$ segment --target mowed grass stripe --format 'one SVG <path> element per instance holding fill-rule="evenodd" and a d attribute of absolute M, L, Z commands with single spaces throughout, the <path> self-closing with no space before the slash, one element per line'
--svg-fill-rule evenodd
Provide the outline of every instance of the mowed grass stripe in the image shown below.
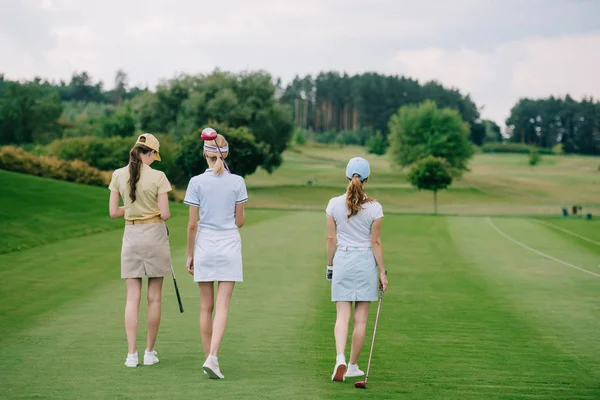
<path fill-rule="evenodd" d="M 220 382 L 208 381 L 200 369 L 203 359 L 198 329 L 198 287 L 183 273 L 185 221 L 170 224 L 175 267 L 184 300 L 185 314 L 179 314 L 170 279 L 166 280 L 163 319 L 157 347 L 162 363 L 152 368 L 125 369 L 122 364 L 125 342 L 122 318 L 125 293 L 123 283 L 118 279 L 61 305 L 13 338 L 9 346 L 3 346 L 0 366 L 1 386 L 7 398 L 115 398 L 173 398 L 201 395 L 216 397 L 319 399 L 341 398 L 426 399 L 597 398 L 598 387 L 594 385 L 597 351 L 583 358 L 581 349 L 594 344 L 580 328 L 581 315 L 564 323 L 576 323 L 568 334 L 577 345 L 560 348 L 562 324 L 553 318 L 534 320 L 526 304 L 541 304 L 547 299 L 545 290 L 528 290 L 535 283 L 525 280 L 511 292 L 507 282 L 489 273 L 502 270 L 493 264 L 499 259 L 518 259 L 524 250 L 500 241 L 483 219 L 386 215 L 384 225 L 384 242 L 391 289 L 385 294 L 368 391 L 353 389 L 352 382 L 334 383 L 329 381 L 335 355 L 333 335 L 336 308 L 330 300 L 330 284 L 324 279 L 325 231 L 324 212 L 283 213 L 272 219 L 269 212 L 261 212 L 256 221 L 243 228 L 245 281 L 237 287 L 231 307 L 229 326 L 220 357 L 227 380 Z M 360 365 L 365 370 L 375 313 L 374 303 Z M 573 287 L 587 283 L 579 276 L 566 275 Z M 145 345 L 144 328 L 139 335 L 139 350 Z M 140 327 L 145 325 L 145 305 L 141 307 Z M 577 294 L 567 299 L 577 304 L 583 299 Z M 36 385 L 28 385 L 31 376 L 36 376 Z M 583 310 L 584 321 L 592 310 Z M 509 262 L 503 268 L 516 268 Z"/>
<path fill-rule="evenodd" d="M 594 398 L 599 392 L 590 379 L 588 368 L 581 368 L 578 359 L 556 353 L 554 346 L 545 342 L 537 330 L 516 311 L 508 298 L 498 296 L 494 281 L 480 273 L 480 268 L 487 266 L 485 259 L 474 260 L 454 243 L 457 235 L 469 236 L 468 229 L 457 230 L 447 225 L 455 218 L 388 216 L 384 224 L 384 237 L 390 280 L 390 289 L 384 298 L 381 325 L 378 332 L 371 386 L 379 394 L 384 393 L 396 398 L 492 399 L 497 398 Z M 323 309 L 323 321 L 333 320 L 333 310 Z M 483 246 L 478 249 L 484 256 L 490 250 Z"/>
<path fill-rule="evenodd" d="M 597 278 L 554 262 L 522 248 L 503 238 L 483 219 L 473 218 L 447 218 L 456 246 L 466 263 L 487 287 L 488 293 L 513 314 L 516 323 L 507 321 L 504 329 L 514 334 L 523 326 L 522 333 L 506 344 L 521 352 L 522 357 L 520 361 L 526 370 L 521 373 L 516 365 L 514 382 L 522 381 L 539 387 L 542 394 L 548 388 L 554 387 L 564 392 L 563 398 L 576 398 L 582 396 L 600 397 L 599 373 L 600 361 L 600 341 L 596 333 L 600 327 L 600 306 L 597 301 L 597 293 L 600 283 Z M 495 221 L 505 232 L 527 234 L 529 241 L 537 245 L 544 243 L 544 250 L 550 252 L 552 248 L 560 251 L 560 256 L 570 260 L 581 260 L 588 248 L 574 244 L 533 221 L 504 219 Z M 496 313 L 490 309 L 491 316 Z"/>
<path fill-rule="evenodd" d="M 37 317 L 45 314 L 60 315 L 60 307 L 73 301 L 78 301 L 104 286 L 120 281 L 120 252 L 123 228 L 123 221 L 111 221 L 118 227 L 108 232 L 83 237 L 66 239 L 24 250 L 0 255 L 0 262 L 3 278 L 0 282 L 0 320 L 0 343 L 7 341 L 11 335 L 18 334 L 19 330 L 35 323 Z M 187 218 L 187 207 L 172 204 L 174 217 L 168 222 L 174 267 L 178 278 L 183 278 L 185 273 L 185 249 Z M 264 211 L 252 210 L 247 213 L 247 226 L 284 215 L 279 211 Z M 34 225 L 28 229 L 36 230 Z M 179 258 L 177 251 L 181 251 Z"/>
<path fill-rule="evenodd" d="M 556 230 L 560 231 L 565 234 L 565 237 L 571 236 L 571 240 L 576 242 L 581 241 L 589 243 L 593 245 L 600 246 L 600 221 L 598 218 L 590 220 L 584 220 L 580 218 L 576 219 L 572 217 L 567 219 L 537 219 L 538 222 Z"/>
<path fill-rule="evenodd" d="M 3 391 L 10 397 L 43 396 L 47 398 L 112 398 L 139 398 L 140 390 L 149 391 L 143 395 L 149 398 L 176 398 L 201 393 L 208 395 L 252 396 L 276 398 L 286 397 L 305 398 L 304 383 L 308 369 L 303 369 L 304 352 L 313 347 L 310 334 L 303 334 L 305 320 L 314 318 L 314 303 L 318 298 L 310 293 L 317 277 L 323 278 L 322 269 L 311 269 L 324 252 L 323 240 L 314 235 L 316 224 L 306 223 L 306 214 L 282 215 L 279 222 L 270 217 L 244 228 L 245 282 L 238 285 L 231 307 L 230 323 L 220 356 L 224 372 L 229 378 L 222 382 L 209 381 L 201 372 L 203 358 L 198 328 L 198 290 L 191 278 L 178 272 L 178 281 L 184 298 L 185 314 L 179 314 L 170 279 L 165 282 L 165 297 L 162 326 L 157 347 L 162 363 L 154 368 L 140 368 L 130 371 L 121 364 L 126 348 L 122 323 L 125 290 L 121 280 L 115 280 L 80 300 L 68 302 L 39 318 L 43 323 L 21 332 L 3 347 L 3 360 L 12 360 L 0 364 Z M 174 262 L 183 261 L 184 251 L 182 246 L 174 252 Z M 146 306 L 141 305 L 140 326 L 144 327 Z M 36 386 L 26 385 L 31 374 L 36 376 Z M 142 350 L 146 340 L 140 332 L 138 350 Z M 308 216 L 322 223 L 322 215 L 313 214 Z M 171 238 L 180 232 L 173 227 Z M 292 374 L 297 369 L 299 376 Z"/>

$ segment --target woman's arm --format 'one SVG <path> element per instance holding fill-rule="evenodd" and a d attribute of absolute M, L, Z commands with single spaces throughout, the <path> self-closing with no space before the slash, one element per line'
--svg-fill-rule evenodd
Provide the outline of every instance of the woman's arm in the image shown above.
<path fill-rule="evenodd" d="M 244 225 L 245 221 L 245 202 L 243 202 L 235 205 L 235 223 L 238 228 L 240 228 Z"/>
<path fill-rule="evenodd" d="M 328 261 L 327 265 L 332 267 L 333 263 L 333 259 L 335 254 L 337 242 L 337 237 L 336 226 L 335 221 L 333 217 L 327 214 L 327 227 L 328 231 L 327 240 L 327 251 Z"/>
<path fill-rule="evenodd" d="M 109 214 L 112 219 L 118 218 L 124 216 L 125 212 L 124 208 L 119 207 L 119 205 L 120 195 L 118 191 L 111 191 L 110 193 L 109 206 Z"/>
<path fill-rule="evenodd" d="M 160 215 L 163 220 L 166 221 L 170 218 L 170 211 L 169 204 L 168 195 L 165 191 L 164 193 L 159 193 L 158 196 L 158 203 L 161 215 Z"/>
<path fill-rule="evenodd" d="M 388 284 L 385 267 L 384 265 L 382 244 L 380 236 L 382 220 L 382 218 L 377 218 L 379 219 L 374 220 L 371 228 L 371 246 L 379 269 L 380 281 L 382 287 L 385 292 Z"/>
<path fill-rule="evenodd" d="M 187 259 L 186 266 L 190 274 L 193 275 L 194 269 L 193 260 L 195 241 L 198 228 L 199 211 L 199 207 L 195 206 L 189 206 L 189 218 L 187 230 Z"/>

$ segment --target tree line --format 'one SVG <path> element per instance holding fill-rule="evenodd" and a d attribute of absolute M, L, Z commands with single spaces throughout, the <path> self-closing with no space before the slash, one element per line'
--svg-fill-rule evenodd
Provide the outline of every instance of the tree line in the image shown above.
<path fill-rule="evenodd" d="M 120 69 L 115 75 L 113 89 L 107 90 L 102 81 L 96 81 L 86 72 L 75 72 L 69 81 L 52 82 L 38 78 L 25 82 L 9 81 L 0 74 L 0 144 L 47 143 L 57 138 L 85 136 L 130 137 L 140 130 L 168 134 L 177 142 L 208 123 L 218 123 L 226 127 L 246 129 L 266 153 L 262 166 L 270 171 L 281 163 L 281 154 L 290 140 L 294 129 L 308 132 L 315 140 L 331 141 L 343 134 L 356 138 L 346 142 L 364 145 L 369 141 L 382 152 L 387 150 L 390 118 L 403 106 L 432 101 L 440 107 L 454 109 L 468 125 L 469 140 L 476 145 L 492 142 L 508 141 L 546 148 L 560 144 L 566 153 L 600 154 L 600 102 L 589 97 L 578 101 L 571 98 L 521 99 L 510 111 L 505 132 L 493 121 L 480 119 L 480 108 L 469 96 L 434 81 L 422 83 L 408 77 L 368 73 L 349 75 L 331 71 L 312 76 L 296 77 L 286 86 L 265 71 L 235 74 L 216 70 L 209 74 L 181 75 L 162 82 L 154 90 L 130 85 L 127 74 Z"/>
<path fill-rule="evenodd" d="M 509 129 L 508 134 L 511 142 L 522 143 L 538 147 L 547 148 L 562 144 L 564 153 L 575 153 L 593 155 L 600 155 L 600 103 L 592 98 L 584 98 L 580 101 L 575 100 L 568 95 L 563 98 L 551 97 L 543 99 L 521 99 L 511 110 L 510 117 L 505 121 Z"/>

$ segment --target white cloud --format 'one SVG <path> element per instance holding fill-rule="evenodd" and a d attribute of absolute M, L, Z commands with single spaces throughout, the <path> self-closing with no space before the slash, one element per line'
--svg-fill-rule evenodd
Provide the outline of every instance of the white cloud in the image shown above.
<path fill-rule="evenodd" d="M 597 72 L 600 68 L 600 33 L 586 35 L 571 35 L 549 38 L 535 38 L 505 43 L 497 46 L 490 52 L 478 51 L 471 49 L 447 50 L 436 48 L 399 52 L 396 57 L 397 67 L 399 71 L 422 80 L 437 80 L 471 94 L 475 102 L 484 106 L 482 117 L 490 118 L 502 125 L 509 114 L 511 106 L 521 97 L 546 97 L 551 95 L 562 96 L 569 94 L 573 97 L 591 96 L 600 97 L 600 76 Z"/>
<path fill-rule="evenodd" d="M 193 0 L 105 0 L 101 2 L 73 0 L 26 0 L 5 5 L 0 16 L 0 72 L 14 79 L 41 77 L 68 80 L 73 72 L 86 70 L 96 80 L 100 79 L 111 88 L 115 71 L 123 67 L 133 84 L 155 84 L 180 72 L 205 73 L 217 68 L 234 71 L 264 69 L 288 82 L 295 75 L 316 74 L 324 70 L 336 70 L 352 74 L 367 71 L 395 74 L 405 73 L 421 80 L 435 79 L 469 93 L 478 104 L 485 104 L 483 115 L 502 123 L 519 96 L 542 96 L 569 92 L 576 96 L 586 93 L 598 95 L 598 42 L 600 3 L 595 1 L 556 0 L 549 2 L 542 0 L 456 0 L 449 2 L 438 0 L 403 1 L 387 0 L 306 0 L 299 2 L 275 0 L 222 0 L 214 2 L 200 2 Z"/>

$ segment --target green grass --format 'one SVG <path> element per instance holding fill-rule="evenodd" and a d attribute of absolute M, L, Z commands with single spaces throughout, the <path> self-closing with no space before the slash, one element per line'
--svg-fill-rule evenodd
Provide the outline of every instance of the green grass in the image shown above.
<path fill-rule="evenodd" d="M 70 237 L 77 237 L 114 229 L 118 226 L 108 216 L 108 206 L 109 190 L 85 185 L 47 179 L 0 170 L 0 185 L 3 189 L 0 195 L 0 218 L 3 222 L 0 226 L 0 235 L 3 239 L 0 246 L 0 254 L 16 250 L 20 250 Z"/>
<path fill-rule="evenodd" d="M 175 204 L 170 222 L 172 255 L 186 312 L 179 314 L 171 279 L 165 279 L 162 322 L 157 345 L 161 363 L 152 367 L 124 368 L 126 345 L 123 324 L 125 289 L 118 273 L 122 221 L 110 221 L 106 215 L 107 190 L 1 173 L 0 177 L 32 195 L 39 186 L 47 198 L 32 212 L 23 212 L 15 198 L 1 199 L 12 204 L 15 221 L 31 218 L 21 229 L 22 240 L 30 247 L 0 255 L 0 399 L 171 398 L 342 399 L 599 399 L 600 391 L 600 306 L 596 300 L 600 279 L 523 248 L 501 235 L 494 226 L 513 240 L 570 264 L 600 275 L 600 247 L 531 218 L 403 215 L 385 214 L 382 234 L 390 285 L 383 302 L 368 390 L 355 390 L 351 382 L 330 383 L 335 354 L 333 332 L 335 313 L 325 272 L 324 190 L 309 206 L 320 211 L 247 210 L 248 222 L 242 229 L 245 281 L 236 287 L 231 306 L 229 323 L 220 355 L 225 381 L 211 381 L 202 374 L 201 344 L 198 330 L 199 290 L 184 269 L 187 208 Z M 546 222 L 598 241 L 598 221 L 546 218 Z M 376 303 L 370 314 L 367 339 L 359 364 L 366 369 Z M 145 304 L 140 309 L 139 350 L 145 346 Z M 70 207 L 75 215 L 93 215 L 87 230 L 78 230 L 81 216 L 70 220 Z M 471 199 L 483 195 L 475 189 L 461 186 L 456 190 Z M 266 196 L 294 200 L 285 188 L 268 192 Z M 374 185 L 379 197 L 386 199 L 387 187 Z M 75 209 L 83 201 L 102 210 Z M 261 189 L 249 189 L 250 197 L 259 197 L 268 184 Z M 3 240 L 11 234 L 10 228 L 4 227 Z M 34 220 L 35 214 L 45 215 L 46 220 Z M 52 230 L 58 223 L 64 224 L 60 231 Z"/>
<path fill-rule="evenodd" d="M 528 166 L 528 154 L 476 154 L 469 164 L 470 171 L 448 189 L 439 193 L 439 213 L 449 215 L 560 215 L 562 207 L 569 207 L 574 204 L 581 204 L 586 212 L 600 214 L 600 175 L 598 171 L 599 157 L 565 156 L 544 156 L 541 164 L 534 167 Z M 246 180 L 251 194 L 249 206 L 255 207 L 322 210 L 323 199 L 341 194 L 345 189 L 345 167 L 348 159 L 355 156 L 366 157 L 371 162 L 372 176 L 367 187 L 367 192 L 382 201 L 386 210 L 401 213 L 431 213 L 433 209 L 433 195 L 428 192 L 420 192 L 412 188 L 406 178 L 407 171 L 392 166 L 388 156 L 368 155 L 363 147 L 347 147 L 306 145 L 297 147 L 284 153 L 284 164 L 270 175 L 260 169 Z"/>

